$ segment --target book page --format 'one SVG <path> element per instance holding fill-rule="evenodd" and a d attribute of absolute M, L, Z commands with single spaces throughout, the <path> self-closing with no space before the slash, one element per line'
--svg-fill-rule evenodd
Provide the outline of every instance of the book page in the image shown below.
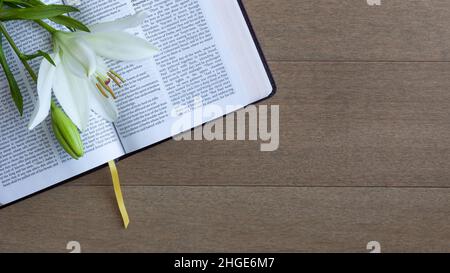
<path fill-rule="evenodd" d="M 115 90 L 118 97 L 117 102 L 119 113 L 119 118 L 115 125 L 116 129 L 121 137 L 122 143 L 126 151 L 131 149 L 126 139 L 133 136 L 137 133 L 162 123 L 167 114 L 168 102 L 168 98 L 162 90 L 161 81 L 155 68 L 154 60 L 150 59 L 137 62 L 121 62 L 105 59 L 108 66 L 120 74 L 126 81 L 123 87 Z M 80 1 L 78 5 L 74 5 L 82 12 L 72 16 L 88 25 L 113 20 L 134 14 L 135 11 L 129 0 L 99 0 L 95 1 Z M 144 38 L 144 34 L 141 28 L 131 29 L 130 32 Z"/>
<path fill-rule="evenodd" d="M 185 131 L 239 109 L 262 98 L 261 93 L 254 93 L 244 85 L 239 74 L 237 59 L 242 59 L 246 56 L 232 55 L 228 54 L 228 50 L 234 50 L 235 44 L 230 44 L 231 39 L 221 39 L 222 26 L 215 21 L 213 12 L 217 12 L 216 7 L 211 3 L 222 2 L 238 2 L 229 1 L 188 0 L 184 1 L 170 0 L 159 0 L 147 1 L 131 0 L 136 11 L 146 11 L 151 15 L 142 27 L 146 39 L 154 44 L 160 49 L 160 53 L 154 57 L 155 77 L 159 78 L 160 86 L 159 96 L 164 96 L 168 98 L 166 111 L 167 115 L 158 125 L 149 128 L 144 126 L 142 130 L 134 133 L 122 141 L 127 152 L 135 150 Z M 127 130 L 118 125 L 118 130 L 121 137 Z M 247 24 L 238 26 L 247 30 Z M 242 43 L 236 47 L 247 46 Z M 135 119 L 134 115 L 130 115 L 130 119 Z M 249 42 L 254 43 L 250 36 Z M 144 124 L 149 121 L 143 120 Z"/>
<path fill-rule="evenodd" d="M 202 4 L 200 0 L 188 0 L 184 1 L 168 0 L 138 1 L 132 0 L 133 6 L 136 12 L 143 11 L 151 14 L 142 27 L 146 39 L 155 45 L 161 51 L 154 57 L 152 77 L 159 83 L 157 91 L 144 97 L 150 102 L 161 98 L 166 102 L 165 109 L 151 108 L 151 124 L 148 119 L 140 119 L 141 126 L 138 130 L 129 130 L 125 125 L 117 124 L 118 131 L 127 152 L 133 151 L 190 129 L 217 118 L 228 112 L 236 110 L 250 103 L 251 99 L 248 93 L 239 88 L 240 84 L 233 75 L 233 71 L 226 61 L 215 36 Z M 212 112 L 198 118 L 192 118 L 194 110 L 213 105 L 222 111 Z M 131 112 L 126 119 L 133 120 L 140 120 L 135 114 Z M 184 121 L 185 125 L 178 126 L 179 121 Z M 141 103 L 143 100 L 138 100 L 134 103 Z"/>
<path fill-rule="evenodd" d="M 3 73 L 0 73 L 0 184 L 0 205 L 4 205 L 82 173 L 101 165 L 124 154 L 122 147 L 113 126 L 92 113 L 88 129 L 81 134 L 85 145 L 85 157 L 77 161 L 70 158 L 59 145 L 52 132 L 50 118 L 30 132 L 27 126 L 34 108 L 34 103 L 37 98 L 36 86 L 8 44 L 3 40 L 3 45 L 8 61 L 18 83 L 24 99 L 24 116 L 20 116 L 10 96 L 8 83 Z M 6 27 L 20 49 L 27 54 L 35 53 L 39 49 L 47 51 L 51 49 L 50 36 L 34 23 L 23 22 L 7 22 Z M 31 62 L 34 71 L 38 71 L 41 59 L 37 59 Z"/>
<path fill-rule="evenodd" d="M 261 57 L 257 49 L 251 33 L 238 2 L 239 1 L 220 1 L 198 0 L 205 11 L 205 15 L 210 25 L 218 46 L 223 55 L 224 60 L 239 84 L 239 89 L 248 94 L 251 102 L 257 101 L 270 95 L 274 90 Z"/>
<path fill-rule="evenodd" d="M 225 35 L 223 23 L 214 19 L 215 15 L 222 7 L 211 4 L 218 2 L 236 2 L 238 1 L 178 0 L 150 0 L 146 1 L 128 0 L 99 1 L 83 1 L 77 6 L 82 12 L 77 18 L 89 24 L 115 19 L 141 11 L 145 11 L 150 15 L 142 26 L 131 31 L 155 45 L 160 51 L 151 59 L 133 63 L 124 63 L 108 62 L 111 66 L 128 80 L 124 88 L 119 91 L 118 103 L 120 114 L 119 120 L 115 125 L 126 152 L 132 152 L 217 118 L 225 114 L 239 109 L 268 95 L 272 89 L 264 69 L 257 71 L 243 71 L 252 67 L 263 67 L 250 35 L 239 35 L 235 41 Z M 219 107 L 222 111 L 213 112 L 199 119 L 190 119 L 192 112 L 201 107 L 208 105 Z M 240 10 L 231 10 L 231 15 L 235 16 L 237 30 L 242 32 L 249 31 Z M 251 46 L 251 51 L 237 51 L 234 47 Z M 173 126 L 180 120 L 186 120 L 188 124 L 179 127 Z M 249 62 L 242 68 L 239 59 Z M 261 73 L 260 78 L 255 77 L 252 73 Z M 250 57 L 244 56 L 249 53 L 254 55 Z M 242 80 L 249 78 L 251 82 Z"/>

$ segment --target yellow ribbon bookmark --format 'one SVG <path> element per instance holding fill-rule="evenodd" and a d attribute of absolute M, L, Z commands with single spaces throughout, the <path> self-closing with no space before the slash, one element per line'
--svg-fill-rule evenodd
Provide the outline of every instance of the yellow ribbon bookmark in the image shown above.
<path fill-rule="evenodd" d="M 109 161 L 108 163 L 110 170 L 112 178 L 114 190 L 117 202 L 123 221 L 126 230 L 128 226 L 130 221 L 129 222 L 129 217 L 125 206 L 121 189 L 119 177 L 116 165 L 114 161 Z"/>

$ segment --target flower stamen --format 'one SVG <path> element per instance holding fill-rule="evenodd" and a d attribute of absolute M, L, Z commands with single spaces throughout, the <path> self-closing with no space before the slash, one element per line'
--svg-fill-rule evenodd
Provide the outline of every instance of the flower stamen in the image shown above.
<path fill-rule="evenodd" d="M 96 83 L 96 86 L 100 93 L 106 98 L 108 98 L 108 96 L 104 90 L 103 90 L 102 86 L 98 83 Z"/>
<path fill-rule="evenodd" d="M 116 95 L 115 94 L 110 86 L 106 85 L 106 88 L 107 90 L 111 95 L 113 99 L 116 99 Z"/>
<path fill-rule="evenodd" d="M 115 82 L 118 87 L 122 87 L 122 83 L 110 72 L 107 72 L 107 74 L 109 77 L 111 79 Z"/>
<path fill-rule="evenodd" d="M 115 94 L 109 85 L 99 77 L 97 77 L 97 80 L 104 89 L 108 91 L 108 93 L 114 98 L 112 99 L 116 99 L 116 95 Z"/>
<path fill-rule="evenodd" d="M 127 82 L 117 73 L 111 69 L 109 72 L 119 79 L 122 83 L 123 83 Z"/>

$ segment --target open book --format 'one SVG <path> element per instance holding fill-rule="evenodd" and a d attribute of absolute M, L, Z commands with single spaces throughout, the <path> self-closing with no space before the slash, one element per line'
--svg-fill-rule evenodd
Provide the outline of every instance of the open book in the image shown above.
<path fill-rule="evenodd" d="M 88 171 L 106 163 L 222 116 L 222 112 L 199 119 L 189 119 L 187 126 L 175 126 L 185 116 L 189 117 L 196 107 L 215 105 L 226 109 L 226 114 L 267 97 L 275 91 L 274 84 L 250 27 L 241 2 L 236 0 L 62 0 L 45 2 L 70 4 L 77 7 L 82 11 L 74 16 L 88 25 L 124 17 L 140 11 L 147 11 L 150 15 L 142 26 L 132 31 L 154 44 L 160 51 L 154 58 L 137 63 L 109 62 L 109 66 L 122 75 L 127 81 L 118 95 L 119 120 L 113 124 L 106 122 L 92 112 L 88 129 L 82 135 L 85 146 L 85 156 L 79 160 L 73 160 L 61 149 L 53 136 L 49 119 L 34 130 L 28 131 L 27 127 L 37 95 L 35 85 L 7 44 L 3 44 L 9 61 L 15 75 L 24 97 L 24 116 L 20 117 L 10 97 L 8 85 L 3 75 L 0 81 L 0 205 L 6 205 Z M 7 24 L 7 28 L 23 52 L 32 53 L 39 49 L 51 50 L 49 35 L 30 22 L 12 22 Z M 30 63 L 37 72 L 40 59 Z"/>

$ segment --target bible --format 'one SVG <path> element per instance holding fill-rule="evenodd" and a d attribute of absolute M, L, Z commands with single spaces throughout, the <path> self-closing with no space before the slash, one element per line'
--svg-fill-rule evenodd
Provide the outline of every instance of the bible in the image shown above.
<path fill-rule="evenodd" d="M 12 70 L 24 95 L 24 115 L 20 118 L 10 97 L 7 81 L 3 75 L 0 81 L 0 205 L 4 206 L 49 188 L 104 164 L 165 140 L 270 96 L 275 92 L 275 84 L 250 24 L 242 2 L 237 0 L 72 0 L 56 1 L 52 0 L 45 3 L 65 4 L 77 7 L 81 12 L 72 16 L 88 25 L 121 18 L 144 11 L 149 14 L 143 25 L 130 31 L 154 44 L 160 50 L 152 59 L 136 62 L 120 62 L 108 61 L 108 66 L 121 74 L 127 81 L 119 92 L 117 102 L 120 115 L 116 123 L 108 123 L 91 111 L 88 129 L 82 133 L 86 156 L 75 161 L 63 151 L 51 134 L 51 123 L 49 119 L 30 132 L 27 127 L 37 97 L 36 86 L 8 45 L 4 42 L 4 48 Z M 27 52 L 51 49 L 49 35 L 30 22 L 9 22 L 6 26 L 21 50 Z M 226 109 L 225 113 L 215 113 L 201 119 L 188 118 L 196 108 L 214 105 Z M 40 60 L 34 60 L 29 63 L 37 72 Z"/>

